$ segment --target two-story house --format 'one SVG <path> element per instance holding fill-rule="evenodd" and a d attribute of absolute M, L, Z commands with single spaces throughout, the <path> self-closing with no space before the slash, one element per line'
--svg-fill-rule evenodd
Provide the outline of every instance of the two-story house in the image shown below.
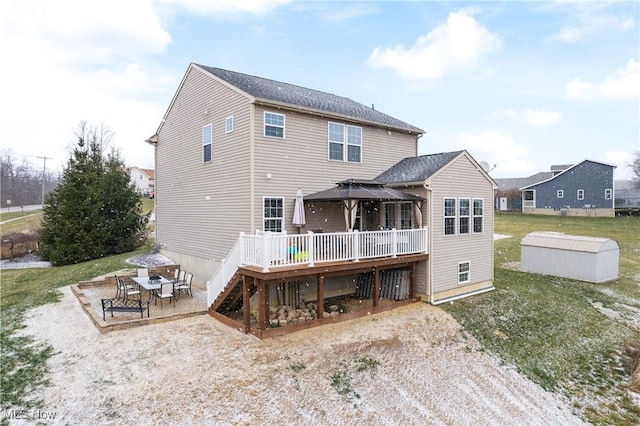
<path fill-rule="evenodd" d="M 155 170 L 142 168 L 135 166 L 131 166 L 128 170 L 130 181 L 135 187 L 138 194 L 146 196 L 153 196 L 155 184 Z"/>
<path fill-rule="evenodd" d="M 398 303 L 423 299 L 435 303 L 493 288 L 493 211 L 490 207 L 495 183 L 466 151 L 416 157 L 422 129 L 349 99 L 324 92 L 222 69 L 190 64 L 156 133 L 146 141 L 155 146 L 156 178 L 156 241 L 165 255 L 194 273 L 194 284 L 207 285 L 209 310 L 213 317 L 259 336 L 273 335 L 273 326 L 292 321 L 272 318 L 274 305 L 314 306 L 313 315 L 293 329 L 337 319 L 324 308 L 325 301 L 349 295 L 372 301 L 366 313 L 387 309 L 378 294 Z M 293 225 L 294 206 L 299 192 L 306 223 Z M 436 250 L 441 253 L 436 264 L 431 261 Z M 232 318 L 234 312 L 242 312 L 242 318 Z"/>

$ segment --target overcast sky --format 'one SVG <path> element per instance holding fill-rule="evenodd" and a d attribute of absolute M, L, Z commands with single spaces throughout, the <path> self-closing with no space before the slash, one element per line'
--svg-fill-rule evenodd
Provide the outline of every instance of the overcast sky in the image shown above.
<path fill-rule="evenodd" d="M 62 167 L 69 155 L 68 147 L 79 121 L 109 125 L 116 133 L 115 141 L 128 165 L 153 168 L 153 148 L 143 141 L 155 132 L 190 62 L 251 74 L 345 96 L 426 130 L 420 141 L 419 155 L 466 149 L 478 160 L 494 165 L 493 177 L 520 177 L 547 170 L 553 164 L 569 164 L 589 159 L 617 165 L 616 178 L 628 178 L 627 164 L 640 146 L 640 80 L 639 35 L 640 1 L 467 2 L 387 2 L 252 0 L 5 0 L 0 3 L 0 46 L 3 60 L 0 69 L 0 146 L 39 165 L 38 156 L 50 157 L 47 167 Z"/>

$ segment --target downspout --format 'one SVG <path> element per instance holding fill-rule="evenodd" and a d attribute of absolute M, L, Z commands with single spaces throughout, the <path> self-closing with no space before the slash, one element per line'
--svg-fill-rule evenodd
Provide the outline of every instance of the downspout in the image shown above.
<path fill-rule="evenodd" d="M 433 270 L 433 264 L 432 259 L 433 253 L 432 249 L 433 245 L 433 235 L 434 235 L 432 223 L 433 219 L 432 208 L 432 191 L 428 184 L 424 183 L 423 186 L 427 192 L 427 202 L 428 224 L 429 233 L 428 244 L 429 255 L 428 258 L 428 280 L 427 282 L 429 294 L 428 295 L 430 304 L 434 304 L 433 297 L 433 286 L 432 282 Z"/>

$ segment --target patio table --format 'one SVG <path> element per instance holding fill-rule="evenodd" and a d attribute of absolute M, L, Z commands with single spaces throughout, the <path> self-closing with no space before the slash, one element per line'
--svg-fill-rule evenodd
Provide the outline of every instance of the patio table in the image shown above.
<path fill-rule="evenodd" d="M 159 290 L 162 284 L 172 282 L 172 281 L 162 276 L 158 276 L 160 280 L 150 280 L 151 277 L 131 277 L 131 279 L 139 285 L 143 289 L 149 294 L 149 303 L 151 300 L 151 295 L 154 290 Z"/>

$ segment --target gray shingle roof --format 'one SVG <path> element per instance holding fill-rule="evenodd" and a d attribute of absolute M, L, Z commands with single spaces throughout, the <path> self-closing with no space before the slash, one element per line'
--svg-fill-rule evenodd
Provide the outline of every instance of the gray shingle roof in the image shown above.
<path fill-rule="evenodd" d="M 464 151 L 457 151 L 453 152 L 426 155 L 415 157 L 408 157 L 404 159 L 374 178 L 374 180 L 384 183 L 392 183 L 417 182 L 425 180 L 451 161 Z"/>
<path fill-rule="evenodd" d="M 424 200 L 421 197 L 394 189 L 384 187 L 382 183 L 369 180 L 350 179 L 337 183 L 336 187 L 305 196 L 304 201 L 329 201 L 352 200 L 368 200 L 391 201 L 403 201 Z"/>
<path fill-rule="evenodd" d="M 358 121 L 373 123 L 390 128 L 400 129 L 415 133 L 425 133 L 424 130 L 347 98 L 295 85 L 227 70 L 196 64 L 199 67 L 241 90 L 258 99 L 282 103 L 298 107 L 322 111 L 348 117 Z"/>
<path fill-rule="evenodd" d="M 544 181 L 553 177 L 553 172 L 540 172 L 528 177 L 516 178 L 499 178 L 495 179 L 499 190 L 504 191 L 512 189 L 518 189 L 540 182 Z"/>

